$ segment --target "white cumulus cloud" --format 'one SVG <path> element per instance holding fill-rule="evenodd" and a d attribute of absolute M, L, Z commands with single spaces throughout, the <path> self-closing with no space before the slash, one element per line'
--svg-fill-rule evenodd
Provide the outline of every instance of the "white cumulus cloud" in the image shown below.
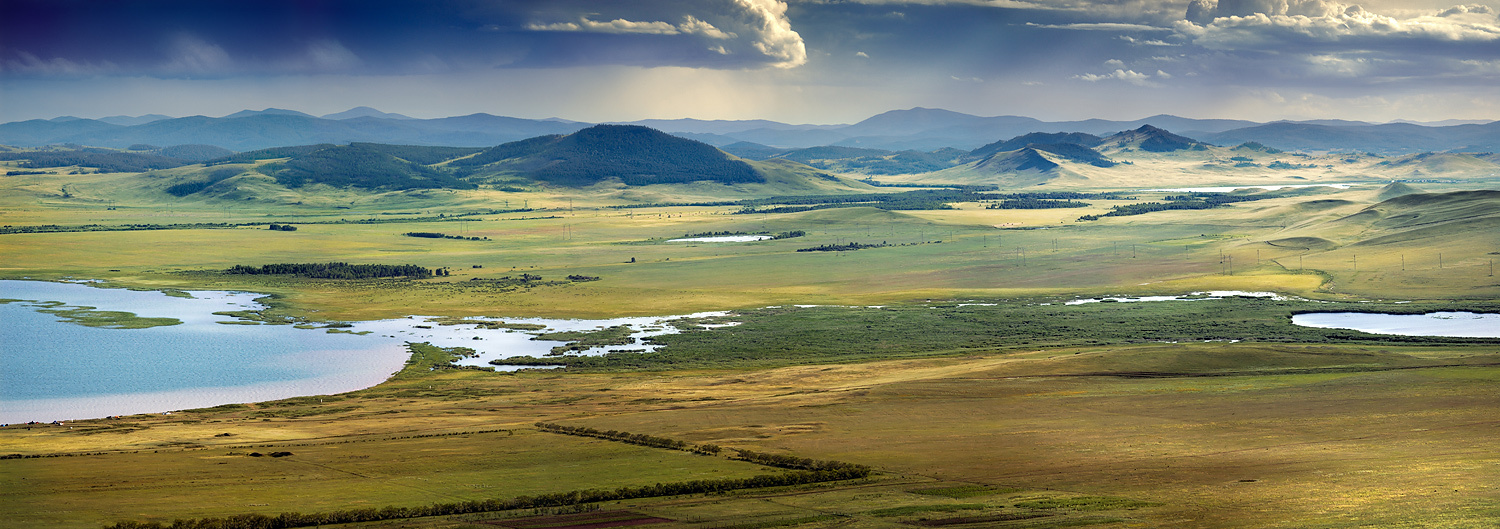
<path fill-rule="evenodd" d="M 755 33 L 753 47 L 768 57 L 776 60 L 770 65 L 779 68 L 793 68 L 807 63 L 807 54 L 804 42 L 800 35 L 792 29 L 790 22 L 786 16 L 787 4 L 777 0 L 734 0 L 734 4 L 741 9 L 748 25 Z"/>
<path fill-rule="evenodd" d="M 585 15 L 574 21 L 544 23 L 534 22 L 525 26 L 527 30 L 540 31 L 662 35 L 696 35 L 725 42 L 707 48 L 721 55 L 735 55 L 752 50 L 766 58 L 759 64 L 780 68 L 792 68 L 806 64 L 808 56 L 803 39 L 792 27 L 786 15 L 787 3 L 777 0 L 720 0 L 712 3 L 705 2 L 694 6 L 695 13 L 684 15 L 681 23 L 675 24 L 663 21 L 634 21 L 624 18 L 605 21 L 594 20 Z"/>
<path fill-rule="evenodd" d="M 1140 86 L 1151 86 L 1150 78 L 1152 74 L 1141 73 L 1126 69 L 1117 69 L 1112 72 L 1104 74 L 1085 74 L 1072 76 L 1075 79 L 1091 82 L 1096 82 L 1112 80 L 1117 80 Z"/>
<path fill-rule="evenodd" d="M 1215 49 L 1294 48 L 1300 43 L 1378 42 L 1382 41 L 1450 43 L 1488 43 L 1500 41 L 1500 19 L 1486 6 L 1456 6 L 1440 12 L 1408 18 L 1397 18 L 1367 11 L 1359 6 L 1321 0 L 1217 0 L 1193 0 L 1188 7 L 1184 20 L 1177 23 L 1175 29 L 1198 45 Z"/>

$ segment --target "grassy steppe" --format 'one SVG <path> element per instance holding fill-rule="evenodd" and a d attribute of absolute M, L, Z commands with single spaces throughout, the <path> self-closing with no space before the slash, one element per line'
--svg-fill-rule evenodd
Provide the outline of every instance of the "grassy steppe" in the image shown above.
<path fill-rule="evenodd" d="M 695 526 L 733 523 L 829 515 L 841 524 L 876 528 L 904 520 L 972 515 L 894 508 L 982 503 L 976 514 L 1069 513 L 1040 526 L 1092 516 L 1105 527 L 1319 527 L 1408 526 L 1491 527 L 1500 517 L 1500 459 L 1495 431 L 1500 352 L 1491 347 L 1372 347 L 1199 343 L 1080 348 L 976 356 L 761 369 L 582 374 L 439 371 L 409 376 L 354 394 L 117 419 L 0 430 L 6 452 L 105 454 L 2 461 L 7 527 L 82 527 L 115 520 L 422 503 L 748 473 L 753 466 L 710 457 L 537 432 L 527 425 L 541 421 L 645 433 L 703 443 L 874 465 L 881 473 L 872 482 L 685 498 L 629 501 L 621 506 Z M 911 493 L 946 486 L 990 486 L 1002 492 L 980 498 Z M 1037 508 L 1079 496 L 1113 498 L 1098 508 Z M 380 525 L 400 527 L 465 527 L 459 519 L 425 519 Z M 285 458 L 248 458 L 251 452 L 293 451 Z M 496 431 L 500 432 L 402 439 L 414 434 Z M 1305 373 L 1314 367 L 1353 367 L 1345 372 Z M 1141 369 L 1165 374 L 1142 378 Z"/>
<path fill-rule="evenodd" d="M 338 190 L 252 188 L 216 199 L 173 199 L 136 174 L 11 176 L 0 181 L 0 225 L 21 226 L 279 222 L 298 225 L 297 232 L 242 228 L 0 234 L 0 278 L 90 277 L 136 288 L 231 289 L 270 293 L 273 313 L 326 321 L 406 316 L 605 316 L 747 309 L 744 326 L 665 339 L 695 361 L 630 371 L 518 373 L 428 369 L 431 358 L 380 386 L 349 394 L 56 425 L 0 427 L 0 453 L 72 456 L 0 460 L 0 527 L 94 527 L 114 521 L 407 505 L 766 473 L 749 463 L 538 432 L 529 425 L 541 420 L 875 466 L 879 474 L 866 482 L 629 501 L 610 506 L 674 521 L 662 527 L 900 527 L 923 523 L 964 527 L 1493 527 L 1500 519 L 1496 345 L 1332 339 L 1327 331 L 1287 331 L 1286 308 L 1242 299 L 1183 307 L 958 308 L 958 302 L 1026 298 L 1038 303 L 1092 295 L 1180 294 L 1197 290 L 1273 290 L 1327 301 L 1438 300 L 1404 307 L 1491 307 L 1500 289 L 1488 266 L 1500 247 L 1500 205 L 1494 197 L 1447 195 L 1385 203 L 1376 187 L 1309 191 L 1221 208 L 1074 221 L 1130 201 L 1097 201 L 1088 209 L 991 211 L 971 202 L 950 210 L 896 212 L 856 207 L 771 215 L 734 215 L 735 207 L 605 208 L 633 198 L 665 202 L 703 200 L 724 189 L 659 186 L 643 189 L 363 193 Z M 230 265 L 329 261 L 450 267 L 446 279 L 341 281 L 217 274 Z M 741 244 L 663 242 L 690 232 L 806 230 L 806 237 Z M 479 521 L 528 513 L 497 513 L 367 524 L 382 527 L 479 527 Z M 849 252 L 795 252 L 800 248 L 853 242 L 892 245 Z M 762 309 L 792 304 L 891 305 L 892 309 Z M 406 231 L 490 238 L 486 241 L 413 238 Z M 1153 343 L 1198 339 L 1246 339 L 1255 343 Z M 1032 344 L 1016 337 L 1050 330 L 1061 334 Z M 598 281 L 549 283 L 571 274 L 601 277 Z M 498 281 L 524 273 L 543 276 L 542 282 Z M 731 352 L 772 352 L 741 363 Z"/>
<path fill-rule="evenodd" d="M 953 210 L 904 212 L 851 208 L 771 215 L 733 215 L 734 207 L 597 208 L 582 199 L 571 209 L 558 196 L 522 194 L 510 201 L 552 205 L 550 210 L 465 217 L 437 222 L 393 222 L 405 216 L 467 213 L 500 206 L 490 190 L 448 199 L 341 210 L 294 206 L 148 202 L 129 210 L 68 199 L 6 195 L 0 221 L 10 225 L 163 222 L 160 210 L 181 207 L 165 216 L 170 222 L 299 222 L 297 232 L 270 231 L 262 227 L 19 234 L 0 235 L 0 277 L 101 277 L 134 286 L 255 290 L 282 295 L 282 302 L 302 315 L 331 319 L 363 319 L 411 314 L 581 316 L 664 314 L 793 303 L 880 304 L 923 299 L 1078 294 L 1170 294 L 1209 289 L 1272 290 L 1326 298 L 1495 299 L 1500 287 L 1489 271 L 1500 241 L 1492 227 L 1500 212 L 1494 199 L 1471 200 L 1428 229 L 1419 220 L 1403 224 L 1392 219 L 1440 211 L 1441 203 L 1382 213 L 1364 211 L 1377 202 L 1374 188 L 1263 200 L 1210 210 L 1172 211 L 1075 223 L 1079 215 L 1101 213 L 1121 201 L 1099 201 L 1091 208 L 1052 210 L 989 210 L 970 203 Z M 198 274 L 237 264 L 331 261 L 451 267 L 454 276 L 421 282 L 327 282 Z M 754 243 L 665 243 L 671 237 L 711 231 L 779 232 L 804 229 L 806 237 Z M 500 289 L 481 281 L 525 272 L 556 280 L 574 274 L 602 277 L 601 281 L 563 287 Z M 886 243 L 893 246 L 848 252 L 795 252 L 800 248 L 851 242 Z M 413 230 L 491 239 L 472 241 L 402 237 Z M 331 223 L 340 220 L 378 219 L 378 224 Z M 1327 244 L 1298 244 L 1316 238 Z"/>

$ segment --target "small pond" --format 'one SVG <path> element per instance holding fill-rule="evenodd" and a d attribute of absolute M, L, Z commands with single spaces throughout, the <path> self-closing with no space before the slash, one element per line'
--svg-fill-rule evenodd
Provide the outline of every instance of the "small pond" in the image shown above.
<path fill-rule="evenodd" d="M 1424 314 L 1392 314 L 1340 312 L 1336 313 L 1311 313 L 1295 315 L 1292 320 L 1294 324 L 1307 327 L 1348 329 L 1375 334 L 1414 336 L 1481 338 L 1500 338 L 1500 314 L 1464 312 L 1436 312 Z"/>
<path fill-rule="evenodd" d="M 767 235 L 735 235 L 729 236 L 695 237 L 671 239 L 665 242 L 753 242 L 773 239 L 774 237 Z"/>

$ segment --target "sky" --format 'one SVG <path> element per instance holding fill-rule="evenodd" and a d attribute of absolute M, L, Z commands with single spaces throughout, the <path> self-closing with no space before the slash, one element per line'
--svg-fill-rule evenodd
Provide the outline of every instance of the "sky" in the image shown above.
<path fill-rule="evenodd" d="M 372 0 L 0 0 L 0 122 L 61 116 L 96 117 L 146 114 L 223 116 L 243 109 L 286 108 L 321 116 L 362 105 L 421 118 L 486 113 L 536 119 L 553 117 L 591 122 L 655 119 L 768 119 L 790 123 L 849 124 L 888 110 L 928 106 L 983 116 L 1020 115 L 1047 120 L 1136 119 L 1157 114 L 1266 121 L 1281 119 L 1417 120 L 1500 119 L 1500 0 L 1455 5 L 1452 0 L 1379 0 L 1355 5 L 1326 0 L 642 0 L 443 0 L 416 2 Z"/>

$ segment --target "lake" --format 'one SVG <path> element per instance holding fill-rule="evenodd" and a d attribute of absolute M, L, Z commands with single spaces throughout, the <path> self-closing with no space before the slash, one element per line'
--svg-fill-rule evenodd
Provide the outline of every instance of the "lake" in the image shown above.
<path fill-rule="evenodd" d="M 258 310 L 265 307 L 254 301 L 261 293 L 197 291 L 172 296 L 162 292 L 101 288 L 79 283 L 0 280 L 0 310 L 0 423 L 65 420 L 166 411 L 351 391 L 377 385 L 402 368 L 408 356 L 406 342 L 428 342 L 441 347 L 466 346 L 480 354 L 458 364 L 489 367 L 488 361 L 517 356 L 541 357 L 564 341 L 532 340 L 535 335 L 509 329 L 487 329 L 475 324 L 441 325 L 420 317 L 350 323 L 351 327 L 336 329 L 251 324 L 212 312 Z M 597 329 L 615 325 L 630 325 L 636 339 L 679 331 L 669 323 L 676 318 L 718 316 L 722 312 L 691 315 L 594 320 L 504 319 L 508 322 L 542 325 L 549 331 Z M 101 328 L 65 322 L 62 314 L 42 313 L 79 307 L 125 312 L 174 324 L 140 328 Z M 580 354 L 603 354 L 612 350 L 655 350 L 652 344 L 592 348 Z"/>
<path fill-rule="evenodd" d="M 1387 314 L 1342 312 L 1338 313 L 1311 313 L 1294 315 L 1292 319 L 1293 324 L 1309 327 L 1349 329 L 1368 333 L 1410 336 L 1464 337 L 1473 338 L 1500 338 L 1500 314 L 1490 314 L 1467 312 L 1436 312 L 1424 314 Z"/>

